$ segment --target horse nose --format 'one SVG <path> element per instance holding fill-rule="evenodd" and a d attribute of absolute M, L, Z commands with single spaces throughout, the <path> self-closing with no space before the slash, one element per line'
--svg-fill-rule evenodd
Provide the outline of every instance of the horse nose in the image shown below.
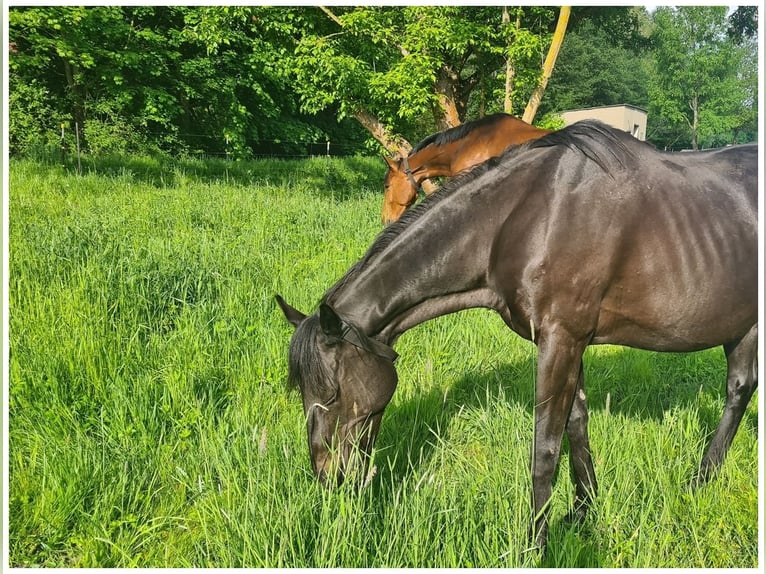
<path fill-rule="evenodd" d="M 344 482 L 345 476 L 345 472 L 340 466 L 340 461 L 336 461 L 330 456 L 325 456 L 313 461 L 315 474 L 320 484 L 327 488 L 333 488 L 339 486 Z"/>
<path fill-rule="evenodd" d="M 402 213 L 397 213 L 398 209 L 395 207 L 387 207 L 382 214 L 382 221 L 384 226 L 388 226 L 394 223 L 399 217 Z"/>
<path fill-rule="evenodd" d="M 384 226 L 387 226 L 397 221 L 407 207 L 399 204 L 393 201 L 385 201 L 381 213 L 381 218 Z"/>
<path fill-rule="evenodd" d="M 341 471 L 334 473 L 330 473 L 324 469 L 320 469 L 317 474 L 317 478 L 321 485 L 326 488 L 330 489 L 341 486 L 345 479 L 344 473 Z"/>

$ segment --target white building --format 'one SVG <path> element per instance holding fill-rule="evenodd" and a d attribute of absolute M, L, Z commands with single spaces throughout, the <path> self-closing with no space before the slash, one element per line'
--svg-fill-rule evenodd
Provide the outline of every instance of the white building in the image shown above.
<path fill-rule="evenodd" d="M 646 137 L 647 117 L 647 111 L 632 105 L 625 104 L 564 111 L 560 114 L 567 126 L 584 119 L 597 119 L 613 127 L 628 132 L 641 141 L 645 141 Z"/>

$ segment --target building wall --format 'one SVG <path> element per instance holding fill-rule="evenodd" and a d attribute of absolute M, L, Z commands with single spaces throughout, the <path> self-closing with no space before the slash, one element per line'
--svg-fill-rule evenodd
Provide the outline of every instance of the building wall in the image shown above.
<path fill-rule="evenodd" d="M 619 105 L 566 111 L 561 113 L 562 118 L 567 126 L 579 121 L 586 119 L 594 119 L 599 120 L 613 127 L 630 133 L 639 140 L 644 141 L 646 138 L 647 112 L 637 107 L 626 105 Z"/>

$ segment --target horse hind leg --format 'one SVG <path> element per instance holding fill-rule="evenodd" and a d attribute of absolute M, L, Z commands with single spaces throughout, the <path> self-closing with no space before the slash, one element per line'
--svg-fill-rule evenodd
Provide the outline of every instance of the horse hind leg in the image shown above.
<path fill-rule="evenodd" d="M 703 457 L 697 481 L 698 485 L 704 483 L 714 475 L 722 463 L 737 431 L 746 409 L 757 386 L 757 355 L 758 337 L 756 323 L 742 339 L 733 343 L 724 345 L 728 365 L 727 380 L 727 394 L 723 414 L 713 437 Z"/>
<path fill-rule="evenodd" d="M 589 505 L 597 492 L 597 485 L 588 436 L 588 410 L 584 386 L 584 377 L 583 366 L 581 362 L 578 381 L 572 406 L 566 427 L 566 431 L 570 447 L 570 468 L 573 482 L 575 486 L 575 501 L 574 506 L 567 518 L 572 521 L 580 521 L 584 518 Z"/>

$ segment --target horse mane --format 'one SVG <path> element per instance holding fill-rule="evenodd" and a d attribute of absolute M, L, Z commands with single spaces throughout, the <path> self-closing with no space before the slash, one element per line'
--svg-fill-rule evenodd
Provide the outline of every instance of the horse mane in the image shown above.
<path fill-rule="evenodd" d="M 507 117 L 513 117 L 508 114 L 500 112 L 483 117 L 431 135 L 419 142 L 412 150 L 409 155 L 411 155 L 430 145 L 442 146 L 465 137 L 473 130 L 498 122 Z"/>
<path fill-rule="evenodd" d="M 537 139 L 528 141 L 518 145 L 509 147 L 502 155 L 483 162 L 449 180 L 445 185 L 416 205 L 404 212 L 401 218 L 383 230 L 378 236 L 365 254 L 322 298 L 322 302 L 328 303 L 337 291 L 341 290 L 350 278 L 365 268 L 407 228 L 451 194 L 470 183 L 499 165 L 512 162 L 515 157 L 531 149 L 565 146 L 581 153 L 599 165 L 607 174 L 611 174 L 615 160 L 622 167 L 636 155 L 628 146 L 629 142 L 650 146 L 639 141 L 628 134 L 596 120 L 583 120 Z"/>
<path fill-rule="evenodd" d="M 611 175 L 610 163 L 615 159 L 620 166 L 624 166 L 637 157 L 635 152 L 630 145 L 637 142 L 652 149 L 650 144 L 640 142 L 628 133 L 609 126 L 598 120 L 582 120 L 560 130 L 554 131 L 536 140 L 530 141 L 516 147 L 527 149 L 543 148 L 562 145 L 578 151 L 599 165 L 606 173 Z M 504 157 L 522 150 L 513 148 L 505 152 Z"/>
<path fill-rule="evenodd" d="M 320 357 L 319 347 L 317 339 L 321 328 L 318 315 L 314 314 L 305 318 L 298 326 L 291 340 L 288 365 L 288 373 L 287 386 L 290 391 L 300 388 L 304 390 L 310 389 L 313 394 L 329 394 L 326 383 L 332 379 Z"/>
<path fill-rule="evenodd" d="M 363 270 L 379 253 L 383 251 L 411 224 L 418 219 L 434 205 L 442 200 L 452 192 L 453 186 L 444 186 L 426 197 L 423 201 L 404 212 L 401 218 L 382 230 L 362 258 L 354 264 L 338 282 L 325 293 L 321 302 L 328 303 L 336 292 L 341 289 L 347 281 L 357 273 Z M 455 178 L 449 182 L 459 179 L 463 179 L 468 173 Z"/>

